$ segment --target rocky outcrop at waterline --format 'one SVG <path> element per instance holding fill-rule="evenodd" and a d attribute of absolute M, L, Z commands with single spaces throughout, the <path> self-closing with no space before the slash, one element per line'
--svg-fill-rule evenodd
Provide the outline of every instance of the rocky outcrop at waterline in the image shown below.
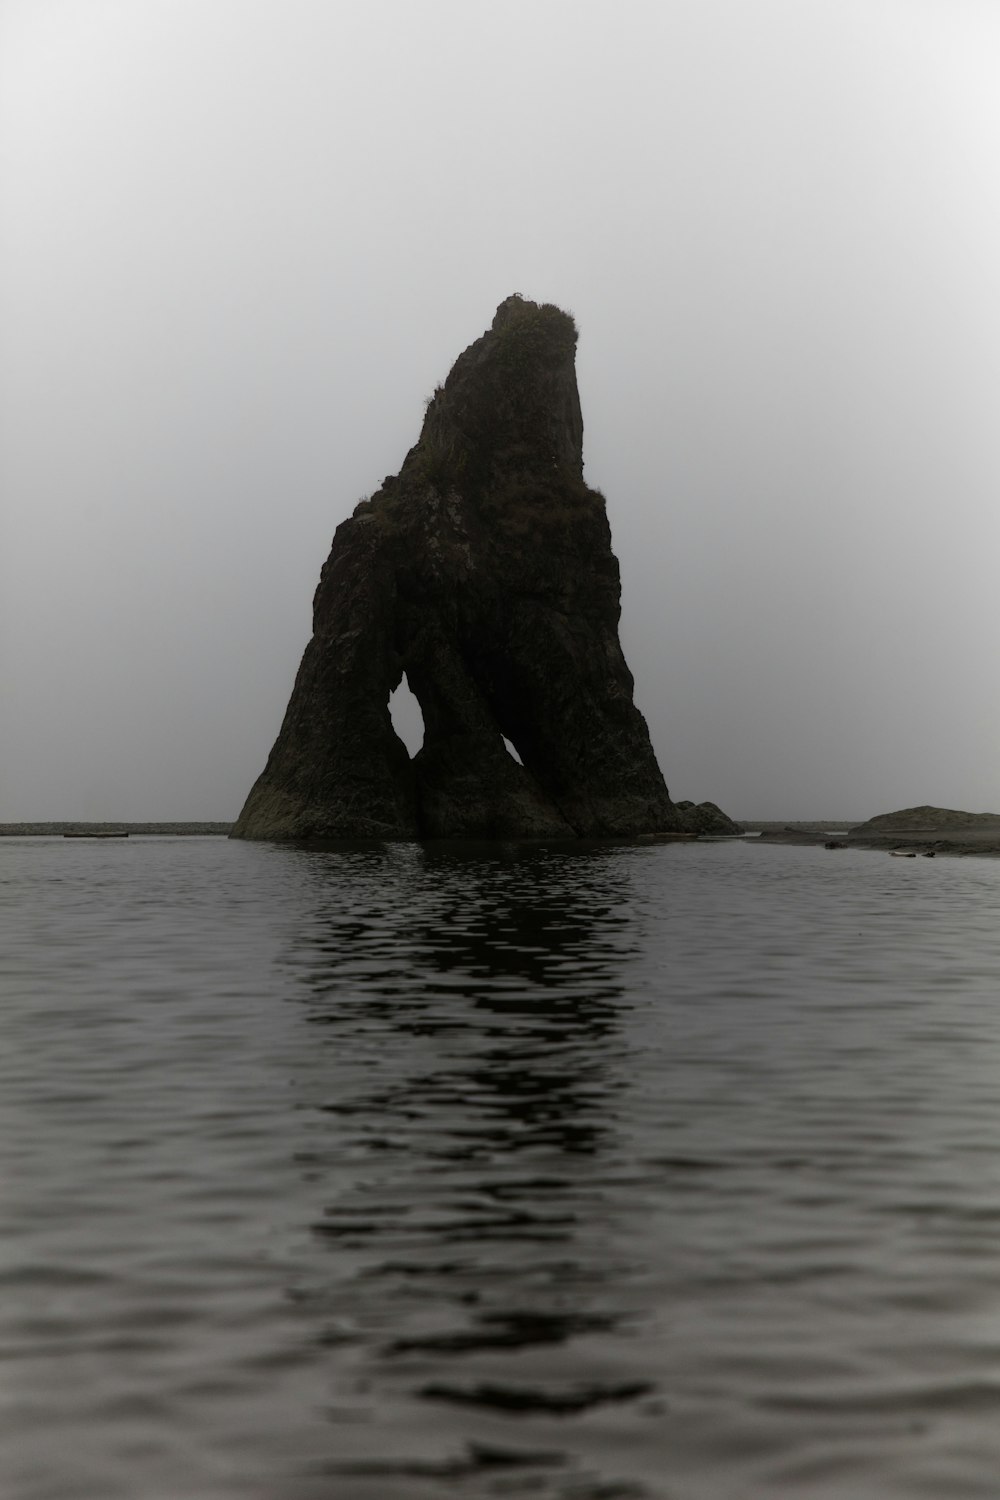
<path fill-rule="evenodd" d="M 1000 854 L 1000 815 L 993 813 L 973 813 L 927 805 L 920 805 L 877 816 L 851 829 L 847 835 L 848 842 L 859 847 L 876 848 L 905 848 L 918 847 L 945 853 Z"/>
<path fill-rule="evenodd" d="M 763 843 L 827 844 L 831 834 L 837 834 L 836 847 L 958 855 L 1000 855 L 1000 813 L 974 813 L 923 805 L 880 815 L 860 824 L 823 820 L 787 824 L 765 823 L 742 823 L 743 829 L 757 831 Z"/>
<path fill-rule="evenodd" d="M 687 801 L 679 801 L 674 805 L 681 816 L 683 829 L 700 835 L 713 836 L 742 837 L 744 832 L 743 827 L 725 814 L 715 803 L 708 801 L 697 804 Z"/>
<path fill-rule="evenodd" d="M 668 796 L 619 642 L 620 583 L 603 498 L 583 481 L 583 423 L 575 373 L 576 327 L 560 309 L 512 296 L 499 307 L 490 329 L 463 352 L 429 403 L 419 440 L 401 467 L 338 528 L 314 598 L 313 629 L 277 741 L 233 831 L 243 838 L 328 839 L 358 837 L 578 837 L 677 831 L 688 826 Z M 404 675 L 424 714 L 424 745 L 412 760 L 394 730 L 387 703 Z"/>
<path fill-rule="evenodd" d="M 972 832 L 988 833 L 1000 836 L 1000 815 L 991 813 L 973 813 L 927 805 L 922 805 L 876 816 L 850 830 L 852 837 L 894 835 L 902 833 L 919 835 L 930 834 L 956 834 Z"/>

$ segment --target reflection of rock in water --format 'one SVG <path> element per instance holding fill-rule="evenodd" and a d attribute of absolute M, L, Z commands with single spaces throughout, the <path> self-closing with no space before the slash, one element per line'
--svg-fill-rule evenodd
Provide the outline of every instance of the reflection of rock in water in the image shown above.
<path fill-rule="evenodd" d="M 611 852 L 593 850 L 555 856 L 525 848 L 498 853 L 473 846 L 409 847 L 397 854 L 390 847 L 379 851 L 380 872 L 372 871 L 370 907 L 365 909 L 356 875 L 352 877 L 354 902 L 345 910 L 342 894 L 327 908 L 315 936 L 324 961 L 309 966 L 310 1021 L 368 1037 L 376 1027 L 396 1038 L 438 1037 L 452 1042 L 428 1056 L 411 1044 L 385 1050 L 383 1064 L 394 1076 L 372 1094 L 372 1078 L 365 1079 L 365 1104 L 387 1124 L 395 1117 L 412 1121 L 415 1109 L 430 1107 L 439 1126 L 452 1117 L 455 1139 L 437 1147 L 464 1157 L 548 1145 L 568 1150 L 587 1149 L 604 1127 L 616 1022 L 614 1006 L 627 937 L 614 905 L 621 897 Z M 333 1112 L 354 1112 L 359 1102 L 354 1098 L 327 1105 Z"/>
<path fill-rule="evenodd" d="M 322 1255 L 310 1299 L 335 1363 L 342 1328 L 350 1328 L 351 1370 L 362 1353 L 365 1376 L 384 1400 L 418 1401 L 420 1430 L 438 1430 L 454 1464 L 455 1433 L 478 1440 L 500 1413 L 562 1421 L 604 1403 L 634 1401 L 646 1387 L 641 1375 L 604 1356 L 622 1316 L 615 1297 L 624 1268 L 606 1239 L 607 1207 L 623 1168 L 615 1132 L 616 1102 L 626 1079 L 616 1008 L 632 944 L 624 903 L 627 877 L 609 849 L 563 851 L 397 846 L 346 856 L 314 856 L 316 920 L 293 956 L 323 1059 L 310 1079 L 312 1148 L 301 1160 L 323 1204 L 313 1228 Z M 405 1475 L 408 1460 L 358 1451 L 341 1472 Z"/>

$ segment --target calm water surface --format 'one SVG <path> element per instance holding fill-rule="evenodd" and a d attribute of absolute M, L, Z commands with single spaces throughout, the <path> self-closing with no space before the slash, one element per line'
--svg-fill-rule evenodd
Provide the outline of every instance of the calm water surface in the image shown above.
<path fill-rule="evenodd" d="M 0 1493 L 8 1500 L 401 1500 L 525 1496 L 535 1500 L 894 1500 L 898 1497 L 997 1497 L 1000 1449 L 1000 862 L 729 844 L 559 849 L 390 845 L 320 853 L 197 838 L 95 843 L 46 839 L 0 841 Z"/>

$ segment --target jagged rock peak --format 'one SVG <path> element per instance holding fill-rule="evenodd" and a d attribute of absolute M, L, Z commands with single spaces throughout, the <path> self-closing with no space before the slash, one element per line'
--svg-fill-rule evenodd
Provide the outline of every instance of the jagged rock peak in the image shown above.
<path fill-rule="evenodd" d="M 575 375 L 576 327 L 572 317 L 550 304 L 537 304 L 515 294 L 499 305 L 490 329 L 462 353 L 429 404 L 415 456 L 436 483 L 460 483 L 473 491 L 506 475 L 539 466 L 561 470 L 581 481 L 583 470 L 583 422 Z"/>
<path fill-rule="evenodd" d="M 619 643 L 620 583 L 602 496 L 583 480 L 583 425 L 575 373 L 576 326 L 562 310 L 515 295 L 502 302 L 489 329 L 463 352 L 429 402 L 421 433 L 399 472 L 338 528 L 314 600 L 314 625 L 277 742 L 234 830 L 237 836 L 261 838 L 595 836 L 677 830 L 682 825 L 659 772 Z M 425 743 L 412 762 L 393 729 L 387 701 L 405 673 L 424 715 Z M 522 765 L 507 752 L 504 737 L 516 746 Z"/>

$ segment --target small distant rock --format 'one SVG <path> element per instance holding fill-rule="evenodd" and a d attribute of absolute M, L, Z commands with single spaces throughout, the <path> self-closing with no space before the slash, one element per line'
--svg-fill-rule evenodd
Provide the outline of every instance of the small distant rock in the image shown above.
<path fill-rule="evenodd" d="M 877 816 L 851 829 L 847 837 L 852 843 L 872 847 L 884 847 L 918 845 L 921 852 L 928 852 L 922 847 L 931 842 L 937 849 L 949 852 L 1000 853 L 1000 813 L 974 813 L 928 805 L 920 805 Z"/>
<path fill-rule="evenodd" d="M 988 813 L 974 813 L 926 805 L 921 805 L 876 816 L 851 831 L 851 836 L 882 835 L 893 833 L 950 833 L 970 831 L 1000 832 L 1000 814 Z"/>
<path fill-rule="evenodd" d="M 716 835 L 743 836 L 744 830 L 740 825 L 730 818 L 714 802 L 706 801 L 696 805 L 690 801 L 681 801 L 674 804 L 682 816 L 682 825 L 685 831 L 706 835 Z"/>

